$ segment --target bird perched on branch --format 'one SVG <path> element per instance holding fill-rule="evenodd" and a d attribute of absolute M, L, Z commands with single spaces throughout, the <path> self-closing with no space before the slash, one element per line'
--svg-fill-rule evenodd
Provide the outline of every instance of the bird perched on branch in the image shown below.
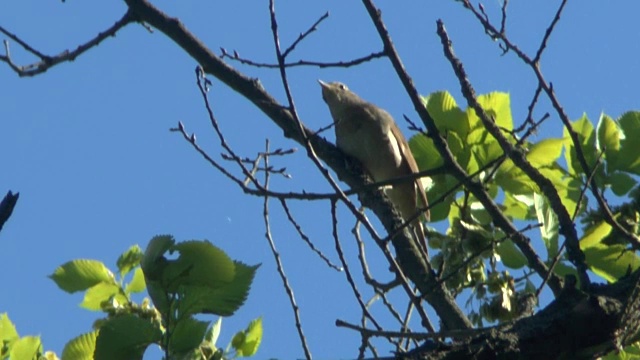
<path fill-rule="evenodd" d="M 365 169 L 372 177 L 375 182 L 380 182 L 412 175 L 419 171 L 417 164 L 410 150 L 408 143 L 390 114 L 377 106 L 366 101 L 348 89 L 346 85 L 338 82 L 325 83 L 319 80 L 322 90 L 323 99 L 327 104 L 334 120 L 337 146 L 344 152 L 360 161 Z M 416 217 L 417 213 L 428 206 L 428 202 L 421 179 L 415 179 L 393 184 L 385 192 L 405 220 L 414 219 L 411 225 L 424 251 L 427 251 L 423 226 L 420 217 Z M 424 214 L 429 221 L 429 212 L 425 210 Z"/>

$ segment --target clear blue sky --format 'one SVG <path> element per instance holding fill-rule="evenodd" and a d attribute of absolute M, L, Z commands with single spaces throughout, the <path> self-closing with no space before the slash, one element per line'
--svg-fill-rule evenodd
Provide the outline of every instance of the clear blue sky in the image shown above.
<path fill-rule="evenodd" d="M 83 296 L 63 293 L 46 276 L 62 263 L 75 258 L 95 258 L 113 267 L 117 256 L 134 243 L 144 248 L 153 235 L 171 233 L 179 240 L 208 239 L 237 259 L 249 264 L 262 263 L 247 303 L 234 317 L 223 320 L 222 344 L 255 317 L 263 316 L 265 335 L 257 358 L 302 358 L 293 318 L 265 238 L 260 198 L 247 196 L 208 165 L 178 134 L 167 131 L 181 120 L 214 157 L 222 151 L 208 123 L 194 79 L 195 62 L 159 32 L 152 33 L 134 24 L 71 63 L 63 64 L 38 77 L 20 79 L 6 66 L 0 63 L 0 193 L 20 191 L 21 197 L 14 214 L 0 234 L 2 291 L 0 312 L 8 312 L 21 335 L 41 334 L 46 348 L 60 353 L 66 340 L 89 330 L 96 315 L 77 307 Z M 569 3 L 543 60 L 543 68 L 569 115 L 574 119 L 586 112 L 593 121 L 604 111 L 615 118 L 625 111 L 638 108 L 640 30 L 635 25 L 640 8 L 638 1 L 606 2 L 587 0 Z M 382 14 L 408 69 L 422 94 L 446 88 L 462 104 L 458 87 L 435 33 L 435 19 L 442 18 L 478 92 L 510 91 L 515 124 L 522 122 L 536 83 L 525 67 L 510 54 L 501 57 L 497 44 L 488 39 L 471 15 L 454 1 L 386 3 Z M 358 323 L 356 304 L 342 274 L 327 268 L 298 238 L 275 201 L 271 205 L 273 234 L 296 294 L 305 331 L 315 358 L 355 358 L 360 338 L 349 330 L 334 328 L 336 318 Z M 277 1 L 282 43 L 286 46 L 327 10 L 332 14 L 292 55 L 292 60 L 336 61 L 362 56 L 382 47 L 361 3 L 354 1 L 301 2 Z M 76 46 L 112 24 L 126 11 L 123 2 L 40 2 L 24 0 L 0 4 L 0 24 L 45 53 L 54 54 Z M 222 47 L 258 61 L 274 62 L 266 1 L 156 1 L 158 7 L 180 19 L 215 52 Z M 315 79 L 343 81 L 365 98 L 387 109 L 398 120 L 405 114 L 418 119 L 387 61 L 380 60 L 350 69 L 294 68 L 289 73 L 301 118 L 312 129 L 329 124 L 330 118 Z M 214 110 L 231 146 L 241 155 L 250 157 L 264 149 L 265 139 L 270 139 L 272 148 L 300 147 L 282 136 L 282 132 L 244 99 L 214 80 L 211 93 Z M 513 1 L 507 31 L 527 51 L 535 50 L 558 2 Z M 289 158 L 273 159 L 273 166 L 286 166 L 293 179 L 273 178 L 272 187 L 282 191 L 325 191 L 329 189 L 302 150 Z M 337 262 L 331 234 L 328 203 L 291 203 L 296 216 L 316 245 Z M 277 72 L 234 65 L 249 75 L 260 78 L 265 87 L 284 103 L 283 93 Z M 553 115 L 536 139 L 562 136 L 558 119 Z M 348 236 L 353 220 L 344 209 L 340 210 L 344 244 L 352 253 L 353 243 Z M 12 56 L 22 64 L 34 60 L 11 41 Z M 483 4 L 490 14 L 497 14 L 501 2 L 493 0 Z M 379 260 L 375 246 L 368 247 L 372 263 Z M 388 276 L 380 262 L 377 275 Z"/>

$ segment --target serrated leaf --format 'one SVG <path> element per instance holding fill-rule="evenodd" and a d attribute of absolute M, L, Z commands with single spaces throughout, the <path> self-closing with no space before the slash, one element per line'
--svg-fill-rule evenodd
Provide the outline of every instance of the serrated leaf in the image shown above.
<path fill-rule="evenodd" d="M 141 249 L 138 245 L 134 245 L 118 257 L 117 265 L 120 275 L 124 276 L 130 272 L 133 268 L 139 265 L 144 255 Z"/>
<path fill-rule="evenodd" d="M 85 290 L 99 283 L 106 283 L 115 284 L 115 280 L 113 275 L 105 265 L 101 262 L 96 260 L 78 259 L 66 263 L 56 269 L 53 274 L 49 276 L 62 290 L 70 293 Z"/>
<path fill-rule="evenodd" d="M 172 329 L 170 338 L 169 339 L 169 348 L 171 352 L 179 354 L 191 351 L 200 345 L 203 340 L 209 324 L 208 322 L 199 321 L 191 317 L 184 317 L 177 322 L 176 326 Z"/>
<path fill-rule="evenodd" d="M 96 341 L 99 331 L 92 331 L 94 332 L 86 333 L 76 337 L 68 342 L 65 346 L 62 353 L 62 359 L 67 360 L 93 360 L 93 356 L 95 349 Z"/>
<path fill-rule="evenodd" d="M 20 337 L 14 325 L 11 321 L 6 313 L 2 313 L 0 316 L 0 344 L 3 343 L 12 341 Z"/>
<path fill-rule="evenodd" d="M 207 241 L 187 241 L 173 245 L 172 250 L 180 253 L 178 259 L 169 261 L 163 273 L 163 283 L 178 286 L 186 285 L 216 287 L 226 286 L 235 276 L 235 267 L 233 261 L 221 250 Z"/>
<path fill-rule="evenodd" d="M 513 128 L 513 122 L 510 105 L 510 96 L 508 93 L 500 92 L 492 92 L 478 96 L 478 102 L 482 107 L 493 119 L 499 127 L 507 131 L 511 131 Z"/>
<path fill-rule="evenodd" d="M 136 316 L 128 314 L 110 318 L 104 323 L 100 329 L 96 342 L 96 346 L 94 356 L 94 360 L 105 360 L 122 359 L 135 360 L 142 359 L 145 350 L 151 343 L 159 343 L 162 338 L 162 331 L 148 320 L 142 319 Z"/>
<path fill-rule="evenodd" d="M 440 132 L 446 134 L 451 132 L 457 134 L 458 137 L 462 138 L 466 138 L 470 128 L 466 114 L 457 105 L 454 99 L 449 92 L 445 91 L 433 93 L 426 97 L 423 97 L 423 101 L 428 111 Z"/>
<path fill-rule="evenodd" d="M 120 286 L 114 284 L 100 283 L 95 285 L 87 290 L 80 306 L 86 309 L 94 311 L 99 311 L 103 309 L 102 305 L 114 297 L 117 302 L 122 303 L 128 301 L 124 296 L 120 295 Z"/>
<path fill-rule="evenodd" d="M 128 294 L 135 293 L 139 293 L 145 291 L 146 285 L 143 270 L 139 267 L 135 269 L 131 282 L 128 283 L 124 291 Z"/>
<path fill-rule="evenodd" d="M 244 337 L 241 339 L 243 340 L 239 346 L 233 346 L 236 350 L 238 355 L 242 357 L 247 357 L 255 355 L 258 349 L 261 342 L 263 332 L 262 323 L 262 319 L 261 317 L 252 321 L 249 325 L 244 331 Z"/>
<path fill-rule="evenodd" d="M 238 262 L 234 262 L 236 275 L 234 279 L 226 285 L 219 287 L 195 286 L 182 286 L 183 297 L 179 305 L 179 310 L 181 314 L 191 314 L 202 313 L 213 314 L 223 316 L 231 316 L 245 301 L 249 291 L 255 272 L 260 265 L 248 266 Z"/>
<path fill-rule="evenodd" d="M 529 151 L 526 155 L 527 160 L 535 167 L 550 166 L 560 157 L 563 145 L 564 145 L 565 141 L 564 139 L 546 139 L 532 145 Z"/>
<path fill-rule="evenodd" d="M 175 241 L 171 235 L 158 235 L 151 239 L 145 250 L 145 252 L 140 264 L 147 280 L 160 280 L 165 266 L 167 262 L 163 255 L 174 245 Z"/>
<path fill-rule="evenodd" d="M 211 348 L 215 350 L 217 348 L 216 344 L 220 334 L 221 333 L 222 317 L 218 317 L 218 320 L 210 327 L 205 336 L 205 341 L 209 344 Z"/>
<path fill-rule="evenodd" d="M 40 337 L 36 336 L 25 336 L 14 341 L 9 352 L 9 359 L 24 360 L 37 360 L 42 353 L 42 345 Z"/>

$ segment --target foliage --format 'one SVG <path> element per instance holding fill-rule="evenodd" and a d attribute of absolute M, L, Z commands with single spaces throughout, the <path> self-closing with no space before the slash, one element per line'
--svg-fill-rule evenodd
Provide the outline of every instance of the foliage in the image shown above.
<path fill-rule="evenodd" d="M 552 182 L 568 212 L 584 219 L 583 234 L 580 243 L 590 270 L 607 281 L 613 282 L 640 267 L 640 258 L 623 243 L 614 240 L 620 238 L 599 214 L 587 212 L 587 199 L 584 195 L 585 184 L 592 175 L 600 188 L 609 189 L 617 196 L 626 198 L 626 203 L 618 208 L 616 218 L 632 232 L 637 234 L 640 189 L 634 176 L 640 174 L 640 162 L 633 139 L 640 137 L 640 112 L 629 112 L 614 120 L 603 113 L 595 129 L 585 115 L 572 123 L 573 129 L 578 135 L 590 169 L 596 169 L 594 174 L 586 173 L 577 160 L 575 146 L 566 130 L 562 138 L 550 138 L 534 143 L 519 135 L 513 126 L 509 95 L 505 93 L 492 93 L 478 96 L 478 101 L 509 140 L 524 149 L 526 159 Z M 467 189 L 460 188 L 457 181 L 447 174 L 433 176 L 432 186 L 428 191 L 432 204 L 432 217 L 435 221 L 448 219 L 450 226 L 445 236 L 432 231 L 430 235 L 430 246 L 440 250 L 432 259 L 434 267 L 440 269 L 448 287 L 459 293 L 465 289 L 471 289 L 473 295 L 467 302 L 480 301 L 477 311 L 472 310 L 470 318 L 478 325 L 517 318 L 526 310 L 518 306 L 518 299 L 537 290 L 527 275 L 515 279 L 508 270 L 520 270 L 529 265 L 527 259 L 502 230 L 495 226 L 492 217 Z M 544 262 L 560 275 L 576 274 L 565 254 L 555 261 L 556 256 L 562 252 L 558 243 L 559 225 L 558 219 L 534 181 L 530 178 L 505 155 L 497 141 L 487 130 L 473 109 L 460 109 L 449 92 L 439 92 L 423 98 L 425 105 L 459 164 L 486 187 L 509 220 L 528 221 L 532 227 L 537 223 L 547 254 Z M 432 139 L 419 133 L 409 141 L 421 170 L 438 168 L 442 163 Z M 564 149 L 566 167 L 561 162 Z"/>
<path fill-rule="evenodd" d="M 253 356 L 257 352 L 262 336 L 261 318 L 252 321 L 246 329 L 236 333 L 226 349 L 217 348 L 216 343 L 221 332 L 222 316 L 230 316 L 242 306 L 248 294 L 252 280 L 259 265 L 251 266 L 230 259 L 223 251 L 206 241 L 195 240 L 178 243 L 169 235 L 154 236 L 144 252 L 136 245 L 124 252 L 117 260 L 117 277 L 101 261 L 81 259 L 70 261 L 58 267 L 50 277 L 62 290 L 70 293 L 84 291 L 84 299 L 80 305 L 88 310 L 104 312 L 105 316 L 94 322 L 93 331 L 78 336 L 68 342 L 62 353 L 62 360 L 81 359 L 141 359 L 148 346 L 154 344 L 162 349 L 167 359 L 228 359 Z M 53 352 L 43 353 L 40 338 L 33 336 L 19 337 L 15 327 L 6 314 L 1 314 L 0 319 L 0 337 L 3 343 L 0 359 L 58 359 Z M 139 305 L 133 301 L 131 295 L 143 292 L 147 288 L 151 301 L 145 297 Z M 200 320 L 195 317 L 202 314 L 212 314 L 220 316 L 215 323 Z"/>

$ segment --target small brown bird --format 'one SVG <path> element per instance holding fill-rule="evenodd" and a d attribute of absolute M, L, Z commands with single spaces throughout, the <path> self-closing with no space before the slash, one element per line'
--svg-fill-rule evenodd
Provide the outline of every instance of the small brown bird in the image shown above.
<path fill-rule="evenodd" d="M 408 143 L 390 114 L 386 111 L 362 99 L 343 84 L 338 82 L 326 83 L 319 80 L 322 90 L 323 99 L 327 104 L 335 123 L 336 141 L 338 147 L 344 152 L 360 161 L 376 182 L 380 182 L 412 175 L 419 171 L 417 164 L 410 150 Z M 413 218 L 421 208 L 428 206 L 428 202 L 421 179 L 395 184 L 385 191 L 392 202 L 400 212 L 405 220 Z M 424 231 L 420 218 L 416 218 L 411 224 L 421 245 L 427 251 Z M 425 211 L 424 215 L 429 221 L 429 212 Z"/>

